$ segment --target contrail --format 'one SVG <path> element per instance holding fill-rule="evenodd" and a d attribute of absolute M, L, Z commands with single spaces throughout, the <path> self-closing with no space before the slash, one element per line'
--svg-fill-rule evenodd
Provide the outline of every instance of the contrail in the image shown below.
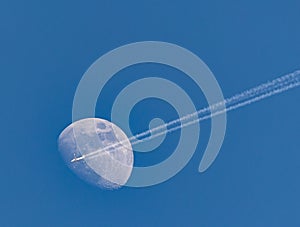
<path fill-rule="evenodd" d="M 259 101 L 271 96 L 278 94 L 296 87 L 300 86 L 300 70 L 294 72 L 280 77 L 268 82 L 262 84 L 235 95 L 222 101 L 209 106 L 187 115 L 156 127 L 138 134 L 129 138 L 131 145 L 133 145 L 147 141 L 165 134 L 170 133 L 177 130 L 213 117 L 224 113 Z M 91 157 L 97 155 L 101 152 L 115 147 L 120 146 L 125 142 L 125 140 L 113 144 L 101 149 L 82 156 L 78 158 L 74 158 L 72 162 L 80 160 L 86 157 Z"/>
<path fill-rule="evenodd" d="M 136 144 L 155 138 L 164 134 L 172 132 L 184 127 L 191 125 L 196 123 L 224 113 L 250 104 L 291 89 L 300 85 L 300 70 L 293 73 L 277 78 L 271 81 L 250 89 L 226 99 L 224 101 L 216 103 L 191 114 L 182 117 L 146 131 L 129 138 L 130 141 L 132 141 L 132 145 Z M 189 120 L 197 116 L 199 118 L 189 121 Z M 226 106 L 226 108 L 220 110 L 221 106 Z M 146 137 L 140 140 L 138 139 L 142 137 Z M 169 127 L 172 127 L 166 130 L 164 130 Z"/>

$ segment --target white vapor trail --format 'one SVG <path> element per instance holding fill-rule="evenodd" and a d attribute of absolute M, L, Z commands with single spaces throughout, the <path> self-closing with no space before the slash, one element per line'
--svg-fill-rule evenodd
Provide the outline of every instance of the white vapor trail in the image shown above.
<path fill-rule="evenodd" d="M 129 138 L 130 141 L 132 141 L 132 145 L 140 143 L 157 137 L 162 135 L 166 133 L 170 133 L 179 129 L 196 123 L 224 113 L 250 104 L 259 101 L 263 99 L 283 92 L 300 85 L 300 70 L 283 76 L 250 89 L 219 102 L 182 117 L 146 131 Z M 226 108 L 220 110 L 220 107 L 224 106 L 225 104 Z M 145 137 L 143 136 L 148 136 L 140 140 L 138 138 Z M 192 118 L 196 117 L 197 115 L 197 119 L 191 120 Z M 165 128 L 170 128 L 166 130 Z"/>
<path fill-rule="evenodd" d="M 129 138 L 132 145 L 144 142 L 160 136 L 177 130 L 213 117 L 224 113 L 259 101 L 271 96 L 278 94 L 296 87 L 300 86 L 300 70 L 294 72 L 280 77 L 252 88 L 233 96 L 222 101 L 206 107 L 195 112 L 156 127 L 138 134 Z M 78 158 L 81 159 L 99 154 L 99 152 L 122 145 L 124 141 L 119 141 L 119 142 L 108 146 L 100 150 L 95 151 Z M 225 106 L 227 108 L 221 108 Z"/>

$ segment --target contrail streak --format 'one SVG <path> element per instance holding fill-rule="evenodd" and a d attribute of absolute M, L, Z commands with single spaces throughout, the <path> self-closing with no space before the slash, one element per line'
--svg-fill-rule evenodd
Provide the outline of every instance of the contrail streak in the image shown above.
<path fill-rule="evenodd" d="M 145 141 L 176 130 L 183 127 L 196 123 L 221 114 L 228 111 L 236 109 L 240 107 L 245 106 L 276 94 L 281 93 L 290 89 L 296 87 L 300 85 L 300 70 L 283 76 L 266 83 L 260 85 L 228 98 L 221 102 L 219 102 L 182 117 L 146 131 L 129 138 L 130 141 L 132 141 L 132 145 L 140 143 Z M 191 119 L 195 117 L 199 119 L 195 119 L 189 122 L 190 118 Z M 164 129 L 172 126 L 176 126 L 166 130 Z M 227 107 L 221 110 L 219 109 L 223 106 Z M 138 139 L 142 137 L 146 137 L 141 140 Z M 161 132 L 159 131 L 164 130 Z"/>
<path fill-rule="evenodd" d="M 131 145 L 133 145 L 147 141 L 165 134 L 173 132 L 177 130 L 213 117 L 224 113 L 259 101 L 271 96 L 278 94 L 296 87 L 300 86 L 300 70 L 294 72 L 280 77 L 252 88 L 219 102 L 177 119 L 153 128 L 149 130 L 143 132 L 129 138 Z M 101 152 L 118 146 L 122 146 L 125 141 L 119 141 L 100 150 L 98 150 L 82 156 L 78 158 L 75 158 L 71 161 L 77 161 L 85 158 L 86 157 L 91 157 L 97 155 Z"/>

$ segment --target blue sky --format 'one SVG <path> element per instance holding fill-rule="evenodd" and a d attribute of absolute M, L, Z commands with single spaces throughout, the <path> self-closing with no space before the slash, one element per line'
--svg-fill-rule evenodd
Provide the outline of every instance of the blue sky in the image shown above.
<path fill-rule="evenodd" d="M 226 97 L 276 77 L 300 68 L 299 62 L 300 56 L 299 1 L 183 1 L 54 1 L 4 1 L 0 2 L 1 90 L 2 103 L 1 120 L 2 153 L 0 199 L 0 226 L 167 226 L 299 226 L 300 183 L 298 175 L 300 171 L 299 136 L 300 110 L 299 105 L 300 91 L 296 89 L 229 113 L 227 131 L 224 143 L 216 161 L 205 173 L 199 174 L 197 169 L 207 142 L 210 130 L 210 121 L 201 124 L 201 141 L 191 161 L 177 176 L 162 184 L 146 188 L 126 188 L 116 191 L 103 191 L 80 180 L 67 168 L 57 149 L 57 136 L 71 121 L 71 112 L 73 97 L 78 83 L 86 69 L 99 57 L 108 51 L 122 45 L 136 41 L 153 40 L 169 42 L 185 47 L 199 56 L 213 71 Z M 117 80 L 123 76 L 162 72 L 165 76 L 186 87 L 196 106 L 200 108 L 206 105 L 203 94 L 182 75 L 174 70 L 154 65 L 143 65 L 120 72 L 102 94 L 106 101 L 98 104 L 104 107 L 105 111 L 96 113 L 98 117 L 108 118 L 110 107 L 118 89 L 128 84 L 131 80 Z M 173 118 L 177 115 L 169 105 L 158 100 L 151 99 L 141 102 L 133 111 L 130 119 L 133 131 L 145 128 L 152 117 Z M 169 148 L 176 145 L 178 137 L 176 133 L 168 138 L 161 148 L 146 156 L 138 155 L 137 164 L 143 165 L 155 163 L 166 158 L 172 152 Z"/>

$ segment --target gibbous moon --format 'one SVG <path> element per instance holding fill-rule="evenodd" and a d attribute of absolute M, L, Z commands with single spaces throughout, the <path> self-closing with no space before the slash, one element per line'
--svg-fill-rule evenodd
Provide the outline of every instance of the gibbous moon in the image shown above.
<path fill-rule="evenodd" d="M 60 135 L 58 141 L 58 146 L 63 158 L 71 170 L 72 170 L 82 179 L 101 188 L 108 189 L 116 189 L 126 184 L 131 174 L 133 166 L 133 153 L 131 145 L 125 133 L 118 127 L 112 123 L 103 119 L 95 118 L 89 118 L 77 121 L 68 126 Z"/>

